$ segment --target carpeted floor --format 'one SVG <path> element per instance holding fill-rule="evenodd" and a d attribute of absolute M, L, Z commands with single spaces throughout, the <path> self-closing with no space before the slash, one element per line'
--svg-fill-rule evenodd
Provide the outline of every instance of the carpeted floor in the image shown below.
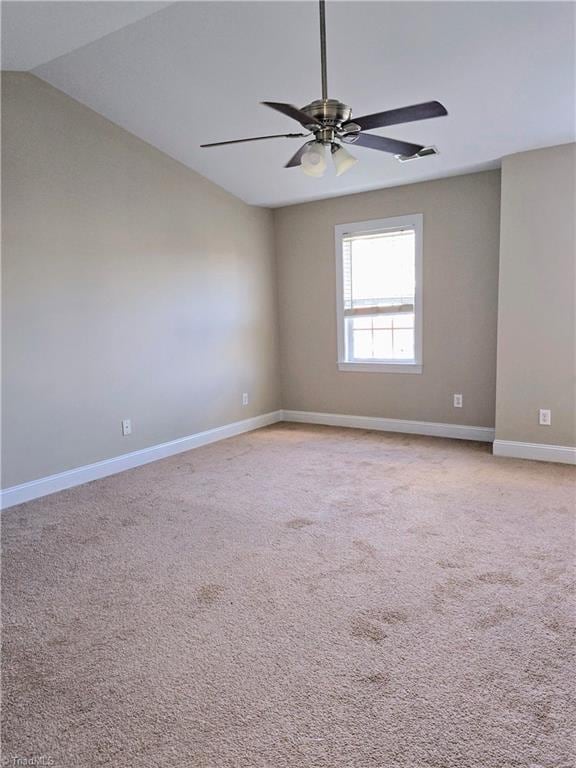
<path fill-rule="evenodd" d="M 574 469 L 566 466 L 492 458 L 487 445 L 421 437 L 297 425 L 276 425 L 17 507 L 3 513 L 4 679 L 4 759 L 43 757 L 55 766 L 241 768 L 566 768 L 573 767 L 570 695 L 574 684 L 570 655 L 574 592 Z"/>

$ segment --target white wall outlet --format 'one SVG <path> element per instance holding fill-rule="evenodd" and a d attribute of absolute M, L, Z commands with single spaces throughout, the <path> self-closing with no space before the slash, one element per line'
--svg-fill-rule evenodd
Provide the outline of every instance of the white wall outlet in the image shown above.
<path fill-rule="evenodd" d="M 127 436 L 131 434 L 132 433 L 132 429 L 131 420 L 129 419 L 123 419 L 122 422 L 122 432 L 123 436 Z"/>
<path fill-rule="evenodd" d="M 249 401 L 249 397 L 248 393 L 243 393 L 242 396 L 242 405 L 244 406 L 248 405 Z"/>
<path fill-rule="evenodd" d="M 463 406 L 463 395 L 461 394 L 454 394 L 453 397 L 453 406 L 456 408 L 462 408 Z"/>
<path fill-rule="evenodd" d="M 547 409 L 539 409 L 539 424 L 545 426 L 551 426 L 551 410 Z"/>

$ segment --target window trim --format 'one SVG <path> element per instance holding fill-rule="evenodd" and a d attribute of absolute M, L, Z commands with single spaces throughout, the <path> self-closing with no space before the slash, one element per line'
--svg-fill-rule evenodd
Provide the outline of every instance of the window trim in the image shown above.
<path fill-rule="evenodd" d="M 336 279 L 337 326 L 337 363 L 339 371 L 422 374 L 422 320 L 423 312 L 422 265 L 423 214 L 411 214 L 409 215 L 335 225 Z M 366 360 L 350 361 L 346 359 L 343 269 L 343 254 L 342 249 L 343 235 L 355 232 L 381 231 L 408 226 L 413 228 L 415 233 L 415 282 L 414 339 L 414 359 L 407 361 L 373 361 Z"/>

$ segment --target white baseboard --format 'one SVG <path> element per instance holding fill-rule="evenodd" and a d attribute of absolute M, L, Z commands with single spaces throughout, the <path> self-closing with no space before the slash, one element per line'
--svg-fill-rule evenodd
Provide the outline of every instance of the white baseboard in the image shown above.
<path fill-rule="evenodd" d="M 157 445 L 4 489 L 0 491 L 0 510 L 73 487 L 221 440 L 282 421 L 405 433 L 488 442 L 494 441 L 494 429 L 483 427 L 360 416 L 288 410 L 279 410 Z M 496 440 L 493 447 L 494 455 L 507 457 L 576 464 L 576 447 L 569 447 Z"/>
<path fill-rule="evenodd" d="M 513 458 L 528 459 L 541 461 L 571 464 L 576 464 L 576 447 L 562 446 L 501 440 L 495 440 L 493 444 L 493 452 L 496 456 Z"/>
<path fill-rule="evenodd" d="M 373 417 L 288 410 L 282 410 L 283 421 L 318 424 L 324 425 L 406 433 L 487 442 L 492 442 L 494 438 L 494 429 L 490 428 L 473 426 Z"/>
<path fill-rule="evenodd" d="M 205 445 L 263 427 L 281 421 L 282 411 L 276 411 L 247 419 L 139 450 L 18 485 L 0 491 L 0 508 L 5 509 L 12 506 L 114 474 Z"/>

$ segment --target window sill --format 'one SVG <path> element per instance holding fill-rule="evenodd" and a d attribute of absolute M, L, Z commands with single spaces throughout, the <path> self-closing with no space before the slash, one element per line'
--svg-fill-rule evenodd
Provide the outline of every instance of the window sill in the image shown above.
<path fill-rule="evenodd" d="M 422 364 L 413 362 L 358 362 L 338 361 L 338 370 L 343 371 L 386 373 L 418 374 L 422 374 Z"/>

